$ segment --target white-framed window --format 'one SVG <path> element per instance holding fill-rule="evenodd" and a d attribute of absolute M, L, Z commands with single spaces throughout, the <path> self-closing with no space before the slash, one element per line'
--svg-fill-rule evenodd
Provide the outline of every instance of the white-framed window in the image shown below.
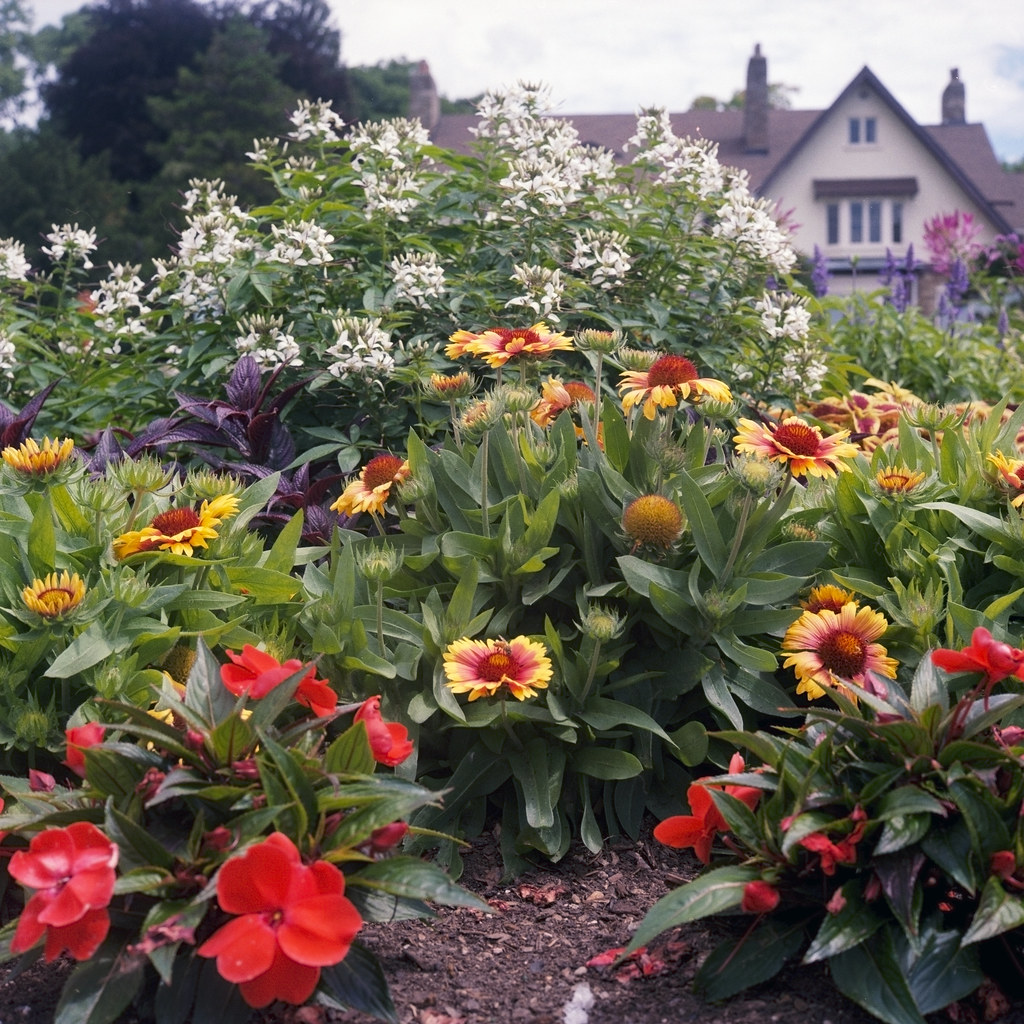
<path fill-rule="evenodd" d="M 877 118 L 873 116 L 865 117 L 849 117 L 848 122 L 848 141 L 850 145 L 869 144 L 876 144 L 878 140 Z"/>
<path fill-rule="evenodd" d="M 861 245 L 902 244 L 904 232 L 904 204 L 901 200 L 857 198 L 843 201 L 831 201 L 825 204 L 825 241 L 828 246 L 847 245 Z"/>

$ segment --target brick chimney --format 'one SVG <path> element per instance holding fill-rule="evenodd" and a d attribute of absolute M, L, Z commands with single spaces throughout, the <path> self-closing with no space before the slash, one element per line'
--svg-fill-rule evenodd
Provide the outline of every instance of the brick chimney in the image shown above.
<path fill-rule="evenodd" d="M 965 87 L 959 76 L 958 68 L 952 68 L 950 74 L 950 80 L 942 93 L 941 108 L 942 124 L 966 124 L 965 107 Z"/>
<path fill-rule="evenodd" d="M 410 72 L 410 85 L 409 118 L 418 118 L 428 131 L 434 130 L 440 118 L 440 99 L 426 59 L 421 61 Z"/>
<path fill-rule="evenodd" d="M 743 120 L 744 146 L 746 152 L 767 152 L 769 147 L 768 130 L 768 117 L 769 103 L 766 59 L 761 53 L 760 44 L 756 44 L 754 53 L 748 64 Z"/>

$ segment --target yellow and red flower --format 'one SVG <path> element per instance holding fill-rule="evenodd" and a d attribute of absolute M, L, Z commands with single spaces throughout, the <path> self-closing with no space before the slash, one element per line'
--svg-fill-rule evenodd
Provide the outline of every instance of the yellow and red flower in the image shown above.
<path fill-rule="evenodd" d="M 577 407 L 582 403 L 593 405 L 596 401 L 594 390 L 584 383 L 577 381 L 564 382 L 554 377 L 549 377 L 541 386 L 541 399 L 530 413 L 531 418 L 542 428 L 546 428 L 564 411 Z M 577 436 L 583 436 L 582 428 L 576 427 Z"/>
<path fill-rule="evenodd" d="M 483 696 L 492 696 L 505 688 L 518 700 L 536 696 L 537 690 L 546 688 L 553 674 L 552 664 L 543 644 L 532 640 L 525 636 L 518 636 L 510 640 L 498 639 L 476 640 L 464 638 L 455 641 L 449 645 L 443 656 L 443 665 L 447 680 L 446 685 L 455 693 L 468 693 L 470 702 Z"/>
<path fill-rule="evenodd" d="M 526 358 L 543 358 L 555 351 L 573 351 L 572 341 L 567 335 L 550 330 L 545 322 L 541 321 L 528 328 L 492 328 L 478 334 L 465 330 L 460 330 L 451 335 L 444 354 L 453 359 L 468 355 L 480 357 L 493 368 L 501 367 L 511 360 Z"/>
<path fill-rule="evenodd" d="M 377 516 L 383 511 L 390 496 L 392 487 L 408 479 L 410 471 L 408 462 L 389 454 L 382 454 L 370 460 L 362 470 L 357 478 L 347 485 L 341 496 L 329 507 L 340 514 L 355 515 L 365 511 Z"/>
<path fill-rule="evenodd" d="M 29 438 L 17 447 L 9 446 L 5 447 L 0 454 L 4 462 L 21 474 L 32 476 L 45 476 L 51 474 L 70 459 L 74 449 L 73 439 L 66 438 L 61 441 L 44 437 L 42 448 L 34 439 Z"/>
<path fill-rule="evenodd" d="M 856 697 L 846 684 L 863 686 L 866 675 L 872 673 L 892 679 L 896 676 L 897 661 L 887 656 L 886 648 L 875 641 L 885 633 L 889 623 L 882 614 L 867 607 L 860 608 L 851 601 L 836 611 L 825 608 L 817 612 L 805 611 L 787 631 L 782 643 L 782 650 L 791 652 L 784 662 L 784 667 L 793 667 L 798 679 L 797 693 L 806 694 L 812 701 L 825 695 L 824 685 L 840 688 L 850 696 Z"/>
<path fill-rule="evenodd" d="M 645 370 L 624 370 L 620 377 L 619 390 L 624 393 L 622 397 L 623 410 L 628 414 L 637 403 L 643 402 L 643 416 L 650 420 L 654 420 L 657 408 L 676 407 L 680 399 L 686 400 L 706 395 L 715 401 L 730 402 L 732 397 L 730 390 L 725 383 L 713 378 L 700 378 L 694 362 L 680 355 L 668 354 L 657 359 Z"/>
<path fill-rule="evenodd" d="M 354 715 L 354 722 L 363 722 L 371 749 L 375 761 L 390 767 L 395 767 L 407 759 L 413 750 L 413 742 L 409 740 L 407 728 L 398 723 L 385 722 L 382 717 L 380 707 L 380 695 L 367 698 Z"/>
<path fill-rule="evenodd" d="M 914 471 L 904 466 L 893 466 L 879 470 L 876 474 L 874 479 L 876 485 L 883 494 L 899 498 L 913 491 L 925 480 L 926 476 L 924 472 Z M 1024 501 L 1024 493 L 1020 500 Z"/>
<path fill-rule="evenodd" d="M 82 601 L 86 592 L 85 584 L 77 573 L 70 574 L 65 570 L 59 576 L 55 573 L 51 573 L 41 580 L 37 578 L 22 591 L 22 601 L 28 609 L 47 619 L 58 619 L 75 609 Z"/>
<path fill-rule="evenodd" d="M 207 548 L 209 540 L 215 539 L 218 535 L 217 528 L 222 521 L 235 515 L 238 510 L 238 498 L 231 494 L 224 494 L 202 502 L 198 512 L 190 506 L 172 508 L 155 516 L 150 525 L 138 531 L 131 531 L 116 538 L 113 543 L 114 556 L 120 560 L 138 552 L 167 551 L 177 555 L 192 556 L 195 548 Z"/>
<path fill-rule="evenodd" d="M 235 916 L 197 949 L 199 956 L 215 958 L 218 973 L 227 981 L 237 984 L 244 1001 L 253 1008 L 263 1008 L 276 999 L 298 1006 L 307 1001 L 319 981 L 321 967 L 337 964 L 347 956 L 353 940 L 363 923 L 360 914 L 344 895 L 345 875 L 334 865 L 322 860 L 306 866 L 293 842 L 281 833 L 275 833 L 224 864 L 217 877 L 217 898 L 222 911 Z"/>
<path fill-rule="evenodd" d="M 253 699 L 262 699 L 285 680 L 302 669 L 302 662 L 297 659 L 290 659 L 281 663 L 271 655 L 247 644 L 239 655 L 230 650 L 225 651 L 231 663 L 220 666 L 220 673 L 223 684 L 235 696 L 245 695 Z M 337 695 L 326 681 L 315 678 L 315 667 L 310 666 L 296 688 L 294 695 L 295 700 L 312 711 L 316 716 L 321 717 L 333 712 L 337 703 Z"/>
<path fill-rule="evenodd" d="M 734 437 L 737 451 L 786 465 L 793 476 L 815 476 L 829 478 L 849 469 L 844 460 L 854 458 L 858 453 L 858 447 L 846 441 L 850 431 L 843 430 L 825 438 L 817 426 L 811 425 L 799 417 L 791 416 L 774 425 L 762 425 L 748 419 L 739 419 L 740 430 Z"/>
<path fill-rule="evenodd" d="M 853 593 L 831 584 L 822 584 L 811 589 L 806 600 L 801 602 L 801 607 L 810 612 L 817 613 L 825 608 L 838 613 L 842 607 L 851 603 L 856 606 L 858 602 Z"/>
<path fill-rule="evenodd" d="M 988 455 L 988 459 L 995 467 L 999 475 L 999 481 L 1011 497 L 1011 505 L 1016 508 L 1020 508 L 1024 503 L 1024 461 L 1005 456 L 1000 452 Z"/>
<path fill-rule="evenodd" d="M 113 892 L 119 849 L 93 823 L 76 822 L 64 828 L 49 828 L 33 837 L 28 848 L 14 852 L 9 865 L 9 874 L 34 892 L 23 909 L 10 947 L 12 953 L 19 954 L 31 948 L 45 935 L 44 960 L 51 963 L 66 948 L 74 959 L 81 961 L 92 957 L 108 933 L 110 921 L 107 909 Z"/>

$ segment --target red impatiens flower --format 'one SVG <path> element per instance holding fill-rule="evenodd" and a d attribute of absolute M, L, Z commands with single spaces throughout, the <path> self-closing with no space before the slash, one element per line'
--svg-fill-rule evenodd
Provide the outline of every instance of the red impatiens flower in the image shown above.
<path fill-rule="evenodd" d="M 995 640 L 986 628 L 978 627 L 972 632 L 972 644 L 959 651 L 948 649 L 939 649 L 932 652 L 931 657 L 933 664 L 951 673 L 972 672 L 984 675 L 986 687 L 990 689 L 993 684 L 1009 676 L 1024 679 L 1024 651 Z"/>
<path fill-rule="evenodd" d="M 710 862 L 711 846 L 717 831 L 728 831 L 728 826 L 715 804 L 709 788 L 724 788 L 724 792 L 739 800 L 753 811 L 762 792 L 754 787 L 731 785 L 715 785 L 712 779 L 701 779 L 690 786 L 687 792 L 687 798 L 692 814 L 669 817 L 655 826 L 654 835 L 656 839 L 666 845 L 678 848 L 693 847 L 696 856 L 706 865 Z M 729 774 L 744 772 L 744 760 L 739 753 L 733 755 L 729 767 Z"/>
<path fill-rule="evenodd" d="M 247 644 L 240 655 L 230 650 L 225 651 L 232 664 L 222 665 L 220 669 L 221 678 L 226 688 L 237 697 L 244 694 L 253 699 L 261 699 L 284 681 L 302 668 L 302 663 L 294 658 L 282 663 L 269 654 Z M 311 665 L 294 693 L 295 701 L 309 708 L 319 717 L 327 715 L 334 711 L 337 703 L 337 695 L 326 681 L 315 678 L 315 668 Z"/>
<path fill-rule="evenodd" d="M 44 959 L 51 963 L 66 948 L 77 961 L 92 957 L 109 931 L 108 907 L 114 886 L 119 849 L 91 822 L 77 822 L 65 828 L 48 829 L 33 837 L 27 850 L 19 850 L 12 856 L 9 866 L 10 875 L 35 892 L 24 907 L 10 947 L 12 953 L 19 954 L 33 947 L 45 933 Z"/>
<path fill-rule="evenodd" d="M 380 705 L 380 696 L 374 696 L 367 699 L 355 714 L 354 721 L 364 723 L 373 756 L 377 762 L 393 768 L 402 763 L 413 751 L 413 742 L 408 739 L 408 730 L 400 724 L 385 722 L 381 716 Z"/>
<path fill-rule="evenodd" d="M 820 866 L 823 873 L 828 876 L 834 875 L 838 864 L 851 865 L 856 863 L 857 856 L 856 847 L 863 835 L 867 816 L 859 806 L 850 814 L 850 820 L 857 822 L 854 829 L 836 844 L 822 832 L 815 832 L 799 840 L 799 845 L 820 856 Z"/>
<path fill-rule="evenodd" d="M 66 738 L 66 758 L 63 764 L 80 777 L 85 777 L 85 763 L 84 750 L 102 742 L 105 730 L 103 726 L 97 723 L 89 723 L 84 725 L 65 730 Z"/>
<path fill-rule="evenodd" d="M 321 860 L 305 866 L 294 843 L 281 833 L 275 833 L 224 864 L 217 877 L 217 897 L 222 910 L 235 916 L 197 949 L 199 956 L 216 957 L 217 972 L 227 981 L 238 984 L 243 999 L 253 1008 L 263 1008 L 277 998 L 297 1006 L 307 1001 L 319 981 L 321 967 L 337 964 L 347 955 L 353 939 L 363 924 L 359 913 L 344 895 L 345 877 L 336 866 Z"/>
<path fill-rule="evenodd" d="M 780 901 L 780 893 L 771 883 L 758 879 L 745 884 L 740 906 L 744 912 L 761 914 L 770 912 L 776 908 Z"/>

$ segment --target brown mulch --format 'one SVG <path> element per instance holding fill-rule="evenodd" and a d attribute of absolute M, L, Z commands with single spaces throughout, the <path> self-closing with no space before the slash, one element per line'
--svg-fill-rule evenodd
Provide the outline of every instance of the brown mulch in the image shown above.
<path fill-rule="evenodd" d="M 638 842 L 614 842 L 598 855 L 576 850 L 560 864 L 542 866 L 512 881 L 501 881 L 501 862 L 493 835 L 475 842 L 464 856 L 465 870 L 461 883 L 488 902 L 495 913 L 441 909 L 436 919 L 366 926 L 359 939 L 381 959 L 401 1024 L 729 1024 L 876 1024 L 876 1019 L 835 991 L 823 966 L 789 967 L 773 980 L 717 1005 L 703 1003 L 689 989 L 700 960 L 721 940 L 723 924 L 700 921 L 662 936 L 643 958 L 618 967 L 586 967 L 591 958 L 626 943 L 649 907 L 661 896 L 695 875 L 700 865 L 688 854 L 667 849 L 646 836 Z M 0 1024 L 50 1024 L 59 993 L 53 967 L 38 966 L 15 980 L 0 985 Z M 931 1024 L 1024 1024 L 1024 1002 L 1009 1007 L 996 991 L 928 1017 Z M 314 1007 L 295 1009 L 278 1004 L 253 1016 L 251 1024 L 370 1024 L 372 1017 Z M 591 996 L 594 1003 L 582 1013 L 566 1010 L 573 1005 L 586 1007 Z"/>

